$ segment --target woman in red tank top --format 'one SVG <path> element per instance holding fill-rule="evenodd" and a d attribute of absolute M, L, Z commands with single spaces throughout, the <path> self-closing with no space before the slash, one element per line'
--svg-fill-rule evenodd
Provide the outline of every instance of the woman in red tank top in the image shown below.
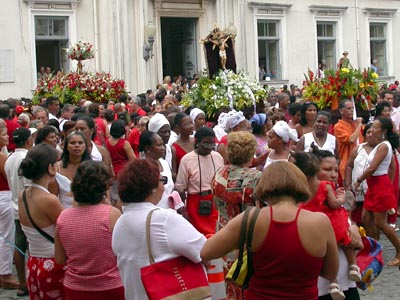
<path fill-rule="evenodd" d="M 336 276 L 338 269 L 338 253 L 334 233 L 329 220 L 325 215 L 308 211 L 298 208 L 297 204 L 305 201 L 309 198 L 310 194 L 306 178 L 302 172 L 290 162 L 280 161 L 267 167 L 264 171 L 256 188 L 255 193 L 260 202 L 267 201 L 269 207 L 262 208 L 255 224 L 251 248 L 253 253 L 253 267 L 254 271 L 245 294 L 245 299 L 261 299 L 266 300 L 279 299 L 316 300 L 318 296 L 317 280 L 320 275 L 332 281 Z M 238 247 L 243 213 L 229 221 L 228 225 L 207 241 L 201 252 L 202 259 L 208 260 L 220 257 Z M 253 211 L 248 218 L 251 219 Z"/>

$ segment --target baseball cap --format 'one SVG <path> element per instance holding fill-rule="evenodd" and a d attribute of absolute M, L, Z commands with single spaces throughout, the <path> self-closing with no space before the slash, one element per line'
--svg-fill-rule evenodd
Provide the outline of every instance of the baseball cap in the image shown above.
<path fill-rule="evenodd" d="M 24 127 L 20 127 L 20 128 L 15 129 L 13 133 L 12 134 L 13 139 L 14 143 L 22 143 L 28 140 L 28 139 L 31 135 L 31 131 L 28 129 Z"/>

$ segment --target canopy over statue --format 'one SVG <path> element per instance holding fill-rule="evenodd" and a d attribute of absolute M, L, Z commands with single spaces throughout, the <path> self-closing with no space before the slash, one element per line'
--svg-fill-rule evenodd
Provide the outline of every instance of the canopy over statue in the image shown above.
<path fill-rule="evenodd" d="M 211 79 L 217 73 L 219 69 L 223 70 L 227 69 L 231 70 L 236 73 L 236 63 L 235 59 L 234 46 L 235 36 L 231 34 L 227 34 L 219 29 L 217 25 L 215 25 L 214 29 L 200 42 L 203 43 L 209 76 Z"/>

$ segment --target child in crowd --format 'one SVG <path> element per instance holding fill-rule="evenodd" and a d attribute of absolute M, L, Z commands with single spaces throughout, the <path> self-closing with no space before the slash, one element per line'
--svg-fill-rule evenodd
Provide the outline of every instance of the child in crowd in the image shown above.
<path fill-rule="evenodd" d="M 334 170 L 337 169 L 337 163 L 333 154 L 327 151 L 321 150 L 312 145 L 313 153 L 298 152 L 293 155 L 296 164 L 303 172 L 307 177 L 311 193 L 311 197 L 307 202 L 302 205 L 302 208 L 315 212 L 324 212 L 329 218 L 334 230 L 336 239 L 339 247 L 341 247 L 347 259 L 349 266 L 348 276 L 351 281 L 360 281 L 361 277 L 360 270 L 356 262 L 356 254 L 349 233 L 349 229 L 350 225 L 348 219 L 348 213 L 342 205 L 345 201 L 345 196 L 343 188 L 336 189 L 335 184 L 336 178 Z M 345 299 L 345 297 L 336 280 L 335 281 L 330 283 L 330 292 L 332 299 L 337 300 Z"/>

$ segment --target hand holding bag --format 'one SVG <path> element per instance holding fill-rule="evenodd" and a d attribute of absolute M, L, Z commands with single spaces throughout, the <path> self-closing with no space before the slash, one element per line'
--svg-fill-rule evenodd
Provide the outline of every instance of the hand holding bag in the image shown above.
<path fill-rule="evenodd" d="M 155 263 L 151 249 L 150 236 L 150 228 L 151 216 L 157 208 L 150 211 L 147 216 L 146 223 L 146 234 L 148 253 L 150 265 L 141 268 L 141 276 L 142 282 L 148 296 L 149 300 L 199 300 L 208 298 L 211 294 L 205 271 L 201 263 L 195 263 L 188 259 L 182 256 L 174 258 L 164 261 Z"/>
<path fill-rule="evenodd" d="M 256 208 L 250 222 L 249 229 L 246 234 L 246 231 L 249 214 L 253 207 L 247 207 L 244 214 L 241 226 L 240 238 L 239 243 L 239 255 L 237 259 L 229 270 L 226 279 L 245 289 L 247 288 L 250 279 L 253 273 L 252 254 L 251 247 L 254 228 L 260 209 Z"/>

